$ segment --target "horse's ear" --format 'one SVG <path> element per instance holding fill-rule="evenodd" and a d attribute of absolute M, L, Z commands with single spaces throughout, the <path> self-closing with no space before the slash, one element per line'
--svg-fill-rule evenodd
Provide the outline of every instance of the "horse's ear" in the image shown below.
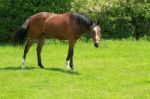
<path fill-rule="evenodd" d="M 100 25 L 100 21 L 98 19 L 96 23 L 98 25 Z"/>
<path fill-rule="evenodd" d="M 91 25 L 93 25 L 93 21 L 91 19 L 90 24 Z"/>

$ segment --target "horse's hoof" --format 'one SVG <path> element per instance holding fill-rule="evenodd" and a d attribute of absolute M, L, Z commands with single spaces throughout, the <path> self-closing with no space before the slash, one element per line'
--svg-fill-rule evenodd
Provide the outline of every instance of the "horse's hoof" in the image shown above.
<path fill-rule="evenodd" d="M 70 70 L 73 70 L 73 66 L 69 66 L 68 64 L 67 68 Z"/>
<path fill-rule="evenodd" d="M 41 68 L 44 69 L 43 65 L 37 65 Z"/>
<path fill-rule="evenodd" d="M 75 69 L 73 67 L 73 66 L 70 66 L 71 70 Z"/>
<path fill-rule="evenodd" d="M 25 69 L 26 68 L 25 65 L 21 65 L 20 67 L 21 69 Z"/>
<path fill-rule="evenodd" d="M 69 66 L 67 66 L 68 71 L 69 70 L 71 70 L 73 69 Z"/>

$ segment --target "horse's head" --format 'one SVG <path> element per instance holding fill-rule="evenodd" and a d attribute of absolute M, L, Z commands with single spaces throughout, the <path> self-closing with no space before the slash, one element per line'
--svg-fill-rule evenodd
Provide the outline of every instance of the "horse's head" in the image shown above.
<path fill-rule="evenodd" d="M 99 46 L 99 45 L 101 37 L 101 30 L 99 24 L 99 22 L 95 23 L 93 23 L 91 28 L 93 41 L 94 43 L 94 45 L 97 49 Z"/>

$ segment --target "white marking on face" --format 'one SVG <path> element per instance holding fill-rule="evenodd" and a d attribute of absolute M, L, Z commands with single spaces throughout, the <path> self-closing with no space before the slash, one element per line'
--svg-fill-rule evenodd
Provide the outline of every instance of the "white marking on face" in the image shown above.
<path fill-rule="evenodd" d="M 94 38 L 95 40 L 94 41 L 95 43 L 99 43 L 100 39 L 100 27 L 98 26 L 94 26 L 96 27 L 93 27 L 94 34 Z"/>
<path fill-rule="evenodd" d="M 21 65 L 22 70 L 24 67 L 25 69 L 25 61 L 23 57 Z"/>
<path fill-rule="evenodd" d="M 99 27 L 97 26 L 96 25 L 93 29 L 96 33 L 99 32 Z"/>

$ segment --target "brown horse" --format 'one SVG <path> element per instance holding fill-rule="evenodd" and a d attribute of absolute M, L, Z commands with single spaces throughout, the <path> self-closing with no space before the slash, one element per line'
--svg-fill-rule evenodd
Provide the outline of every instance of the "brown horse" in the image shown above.
<path fill-rule="evenodd" d="M 11 41 L 14 45 L 23 45 L 25 42 L 27 37 L 27 42 L 25 46 L 24 53 L 22 61 L 22 66 L 20 67 L 24 68 L 25 61 L 27 53 L 29 50 L 29 49 L 36 38 L 38 39 L 37 52 L 38 66 L 42 68 L 44 68 L 42 64 L 41 57 L 42 46 L 43 46 L 45 39 L 47 36 L 61 40 L 68 40 L 69 44 L 69 48 L 68 53 L 66 60 L 67 66 L 68 67 L 71 69 L 73 69 L 73 60 L 74 46 L 78 38 L 79 39 L 81 35 L 81 34 L 90 32 L 92 35 L 95 47 L 98 47 L 101 35 L 101 31 L 98 23 L 93 22 L 93 21 L 86 17 L 80 14 L 76 13 L 70 13 L 58 14 L 43 12 L 39 12 L 41 13 L 38 13 L 29 17 L 17 32 L 12 38 Z"/>

